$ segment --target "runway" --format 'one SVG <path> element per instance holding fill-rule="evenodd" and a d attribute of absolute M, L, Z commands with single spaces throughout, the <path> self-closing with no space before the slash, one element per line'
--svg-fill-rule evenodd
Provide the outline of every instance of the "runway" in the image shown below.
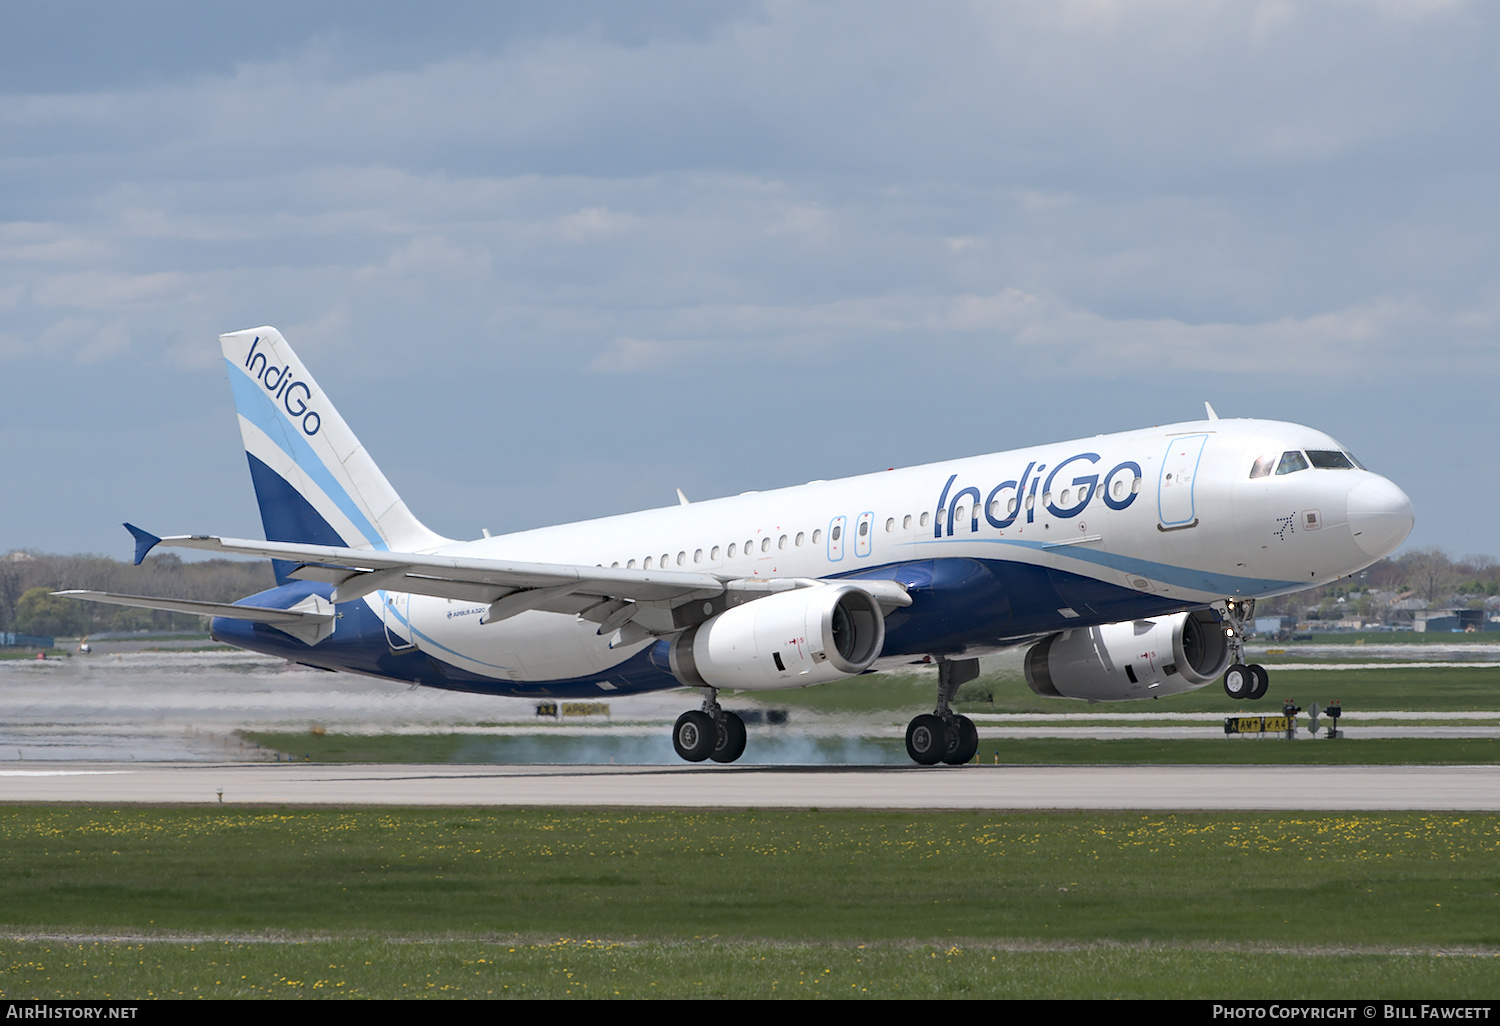
<path fill-rule="evenodd" d="M 1215 766 L 1079 767 L 654 767 L 431 766 L 209 763 L 51 763 L 27 767 L 11 764 L 0 770 L 0 803 L 39 802 L 333 806 L 519 806 L 739 808 L 1247 810 L 1316 811 L 1500 811 L 1500 766 L 1219 767 Z"/>

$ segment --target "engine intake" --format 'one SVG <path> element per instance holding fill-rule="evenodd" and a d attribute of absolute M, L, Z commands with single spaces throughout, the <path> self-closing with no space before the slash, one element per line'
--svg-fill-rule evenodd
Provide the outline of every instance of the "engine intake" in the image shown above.
<path fill-rule="evenodd" d="M 1206 608 L 1168 616 L 1066 631 L 1046 638 L 1029 649 L 1025 659 L 1025 678 L 1032 691 L 1041 696 L 1081 699 L 1093 702 L 1125 700 L 1175 694 L 1197 689 L 1220 677 L 1230 663 L 1230 649 L 1219 616 Z"/>
<path fill-rule="evenodd" d="M 864 672 L 880 654 L 885 640 L 884 618 L 878 602 L 870 593 L 850 585 L 828 585 L 777 593 L 731 608 L 686 631 L 673 640 L 669 655 L 672 672 L 683 685 L 754 690 L 771 690 L 831 682 Z"/>

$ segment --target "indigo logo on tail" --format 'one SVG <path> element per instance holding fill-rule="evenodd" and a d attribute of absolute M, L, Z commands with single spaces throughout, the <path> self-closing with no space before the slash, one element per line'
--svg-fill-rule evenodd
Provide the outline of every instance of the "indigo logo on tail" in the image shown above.
<path fill-rule="evenodd" d="M 279 367 L 270 364 L 265 354 L 256 352 L 259 341 L 258 335 L 252 343 L 244 364 L 248 374 L 259 382 L 273 398 L 280 400 L 282 407 L 295 420 L 300 420 L 302 429 L 307 436 L 316 435 L 321 425 L 321 416 L 307 406 L 311 393 L 309 386 L 305 382 L 294 380 L 291 366 Z"/>

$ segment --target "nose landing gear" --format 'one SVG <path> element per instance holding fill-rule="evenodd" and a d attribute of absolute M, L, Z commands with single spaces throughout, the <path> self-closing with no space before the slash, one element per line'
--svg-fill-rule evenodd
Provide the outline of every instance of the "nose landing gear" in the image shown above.
<path fill-rule="evenodd" d="M 1238 700 L 1247 699 L 1254 700 L 1264 697 L 1269 687 L 1269 673 L 1259 664 L 1244 664 L 1244 639 L 1253 621 L 1255 605 L 1255 599 L 1240 600 L 1226 600 L 1225 613 L 1227 641 L 1230 648 L 1232 663 L 1223 676 L 1223 687 L 1229 698 Z"/>

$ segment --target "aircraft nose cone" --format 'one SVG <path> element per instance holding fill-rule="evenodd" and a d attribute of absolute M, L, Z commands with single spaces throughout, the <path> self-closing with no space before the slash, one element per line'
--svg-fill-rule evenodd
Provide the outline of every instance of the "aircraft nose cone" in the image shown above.
<path fill-rule="evenodd" d="M 1374 557 L 1383 557 L 1396 549 L 1408 536 L 1414 523 L 1413 507 L 1409 498 L 1402 490 L 1387 479 L 1376 478 L 1362 483 L 1351 490 L 1348 499 L 1348 522 L 1356 542 L 1363 551 Z"/>

